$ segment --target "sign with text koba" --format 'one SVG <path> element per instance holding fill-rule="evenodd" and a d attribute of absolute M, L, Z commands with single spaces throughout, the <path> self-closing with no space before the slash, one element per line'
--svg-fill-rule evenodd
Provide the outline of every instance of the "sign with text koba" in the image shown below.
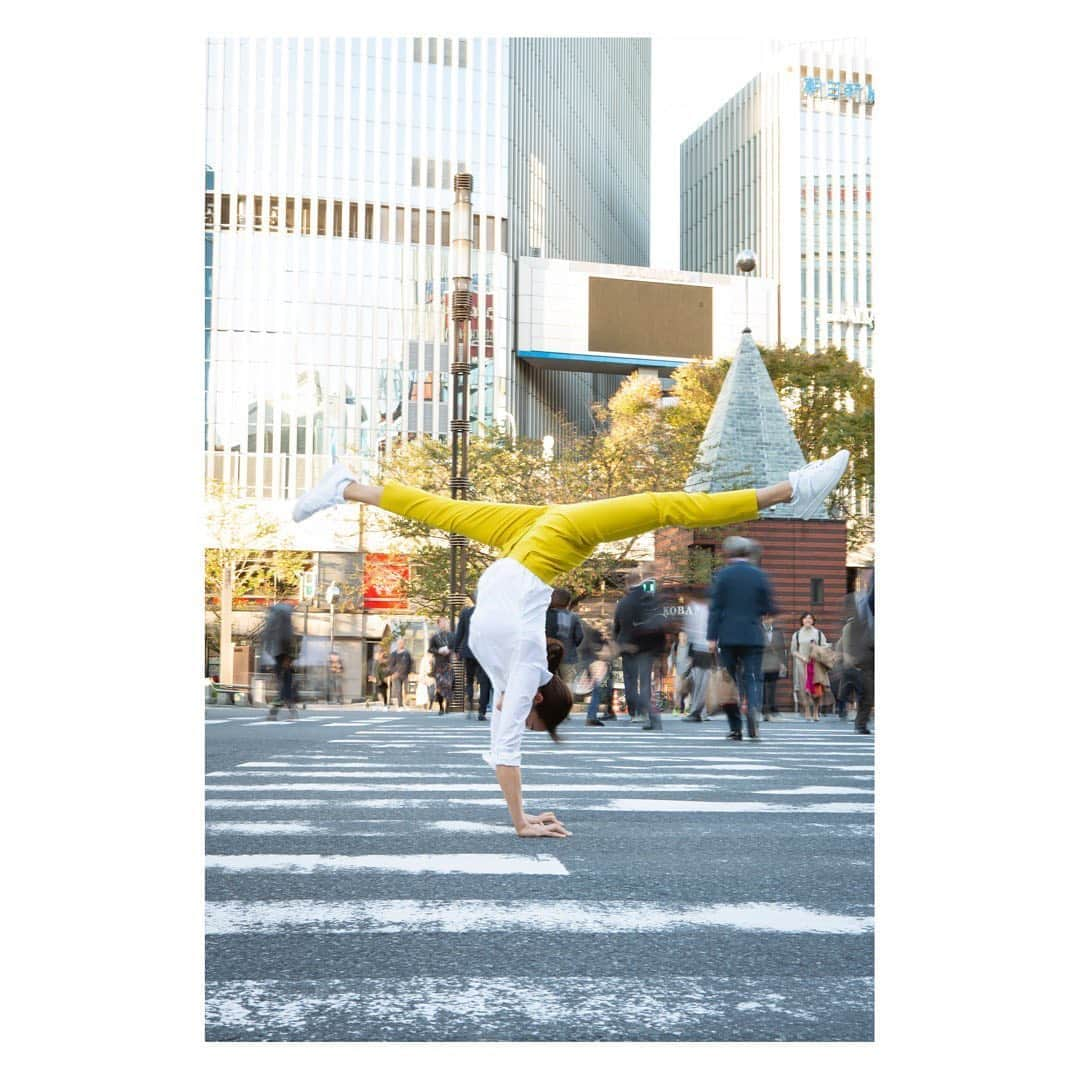
<path fill-rule="evenodd" d="M 598 277 L 589 277 L 589 321 L 588 348 L 590 352 L 679 357 L 711 356 L 713 351 L 712 289 L 707 286 L 690 285 Z"/>

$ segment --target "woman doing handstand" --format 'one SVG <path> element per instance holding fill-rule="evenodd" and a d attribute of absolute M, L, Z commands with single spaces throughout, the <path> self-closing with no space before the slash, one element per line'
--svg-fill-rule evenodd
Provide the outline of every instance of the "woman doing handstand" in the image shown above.
<path fill-rule="evenodd" d="M 536 506 L 455 500 L 393 482 L 380 486 L 360 483 L 342 462 L 329 469 L 318 485 L 299 499 L 292 514 L 298 522 L 325 508 L 348 501 L 365 503 L 499 549 L 502 555 L 479 578 L 468 645 L 491 679 L 493 699 L 490 751 L 484 758 L 492 765 L 518 835 L 525 837 L 564 837 L 570 834 L 552 811 L 533 816 L 524 811 L 520 774 L 523 730 L 545 730 L 557 741 L 556 730 L 572 709 L 572 693 L 556 674 L 559 658 L 545 636 L 545 618 L 555 579 L 581 564 L 600 543 L 628 538 L 662 526 L 717 527 L 755 518 L 760 510 L 789 501 L 796 516 L 809 517 L 820 507 L 847 467 L 849 453 L 844 449 L 832 457 L 789 473 L 789 479 L 760 489 L 718 493 L 649 493 L 568 505 Z"/>

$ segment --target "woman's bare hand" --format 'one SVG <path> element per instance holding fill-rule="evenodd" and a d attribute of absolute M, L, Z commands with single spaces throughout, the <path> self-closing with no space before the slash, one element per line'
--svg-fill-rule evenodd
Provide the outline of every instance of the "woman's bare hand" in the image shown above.
<path fill-rule="evenodd" d="M 532 822 L 527 821 L 523 824 L 516 827 L 517 834 L 524 838 L 545 838 L 549 837 L 564 838 L 572 835 L 562 824 L 556 821 L 550 823 Z"/>
<path fill-rule="evenodd" d="M 525 819 L 528 824 L 562 824 L 553 811 L 545 811 L 538 815 L 525 814 Z"/>

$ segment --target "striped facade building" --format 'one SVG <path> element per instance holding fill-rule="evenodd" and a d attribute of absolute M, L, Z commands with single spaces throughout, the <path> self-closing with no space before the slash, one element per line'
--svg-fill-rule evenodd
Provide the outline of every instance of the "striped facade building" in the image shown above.
<path fill-rule="evenodd" d="M 781 342 L 813 351 L 831 345 L 845 348 L 849 357 L 873 370 L 873 336 L 871 199 L 872 123 L 876 94 L 866 42 L 852 38 L 778 47 L 771 63 L 683 142 L 680 152 L 680 265 L 683 269 L 734 274 L 736 253 L 747 246 L 758 253 L 758 273 L 778 282 L 777 316 Z"/>
<path fill-rule="evenodd" d="M 283 38 L 210 40 L 207 51 L 205 250 L 205 475 L 281 512 L 338 456 L 372 464 L 412 438 L 449 438 L 451 341 L 449 255 L 453 175 L 464 171 L 474 176 L 470 412 L 472 426 L 503 424 L 526 438 L 545 435 L 559 412 L 580 426 L 589 424 L 591 403 L 611 395 L 619 376 L 577 372 L 539 372 L 518 366 L 513 337 L 516 258 L 530 255 L 646 266 L 649 258 L 649 154 L 650 44 L 644 39 L 414 38 Z"/>

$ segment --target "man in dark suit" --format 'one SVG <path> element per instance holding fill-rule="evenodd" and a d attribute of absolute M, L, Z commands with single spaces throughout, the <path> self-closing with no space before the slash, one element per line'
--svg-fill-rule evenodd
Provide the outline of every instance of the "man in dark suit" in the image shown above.
<path fill-rule="evenodd" d="M 655 583 L 639 568 L 628 577 L 629 588 L 615 608 L 613 624 L 615 642 L 622 656 L 627 708 L 632 717 L 642 715 L 648 720 L 641 730 L 649 731 L 662 729 L 660 717 L 652 702 L 652 672 L 655 656 L 663 648 L 665 640 L 663 614 L 654 591 Z"/>
<path fill-rule="evenodd" d="M 464 665 L 466 702 L 469 715 L 473 713 L 473 698 L 474 680 L 479 682 L 479 711 L 476 718 L 482 722 L 487 721 L 491 690 L 490 680 L 468 646 L 468 635 L 475 603 L 475 594 L 470 594 L 471 603 L 462 609 L 459 615 L 453 646 L 454 653 L 462 660 Z"/>
<path fill-rule="evenodd" d="M 712 583 L 707 636 L 711 652 L 719 649 L 720 662 L 738 684 L 738 671 L 741 666 L 747 697 L 747 726 L 750 739 L 758 739 L 757 721 L 761 704 L 763 634 L 761 621 L 763 616 L 776 613 L 777 609 L 769 579 L 750 559 L 755 548 L 747 538 L 731 536 L 724 540 L 723 549 L 728 565 L 715 575 Z M 731 739 L 742 740 L 742 721 L 740 707 L 738 701 L 724 706 L 729 722 Z"/>

